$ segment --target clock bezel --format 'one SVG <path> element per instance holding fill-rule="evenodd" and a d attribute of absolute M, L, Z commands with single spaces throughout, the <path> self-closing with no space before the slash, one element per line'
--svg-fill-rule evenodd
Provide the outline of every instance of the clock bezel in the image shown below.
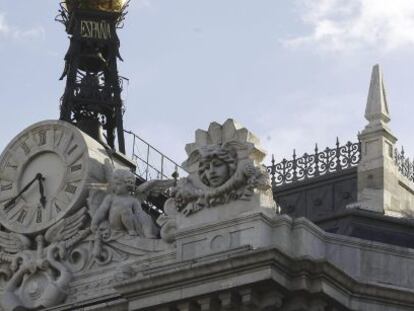
<path fill-rule="evenodd" d="M 61 160 L 64 166 L 65 173 L 55 197 L 49 198 L 53 202 L 64 190 L 67 185 L 71 184 L 70 176 L 76 176 L 76 189 L 69 200 L 55 216 L 46 221 L 34 224 L 32 219 L 29 225 L 24 223 L 17 223 L 16 219 L 11 220 L 2 207 L 6 203 L 3 201 L 0 205 L 0 223 L 8 230 L 25 234 L 37 234 L 45 230 L 69 214 L 75 211 L 85 203 L 87 187 L 88 171 L 89 171 L 88 150 L 84 135 L 78 128 L 64 121 L 49 120 L 36 123 L 20 132 L 7 146 L 0 156 L 0 185 L 1 183 L 1 175 L 5 170 L 6 161 L 14 157 L 14 162 L 19 165 L 15 173 L 15 179 L 12 183 L 16 194 L 21 184 L 21 179 L 25 170 L 31 161 L 43 153 L 51 152 L 57 155 Z M 23 157 L 19 151 L 20 159 L 16 154 L 18 148 L 30 139 L 35 142 L 34 137 L 43 130 L 54 137 L 49 137 L 47 143 L 40 145 L 31 145 L 30 151 Z M 73 156 L 65 154 L 71 146 L 73 140 L 80 150 Z M 81 162 L 82 166 L 81 173 L 70 175 L 71 168 Z M 56 140 L 56 133 L 62 130 L 62 135 L 58 143 Z M 63 146 L 59 145 L 66 143 L 62 139 L 68 139 L 68 146 Z M 32 217 L 34 212 L 30 211 Z"/>

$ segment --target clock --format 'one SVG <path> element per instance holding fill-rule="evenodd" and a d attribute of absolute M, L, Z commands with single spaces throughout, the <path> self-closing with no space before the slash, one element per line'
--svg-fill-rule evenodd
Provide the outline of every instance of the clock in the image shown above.
<path fill-rule="evenodd" d="M 38 234 L 66 216 L 86 205 L 86 197 L 88 190 L 88 185 L 93 182 L 101 182 L 105 181 L 104 171 L 103 167 L 105 159 L 110 159 L 110 155 L 103 146 L 74 126 L 64 121 L 44 121 L 35 124 L 26 129 L 15 137 L 6 148 L 0 157 L 0 223 L 8 230 L 24 234 Z"/>

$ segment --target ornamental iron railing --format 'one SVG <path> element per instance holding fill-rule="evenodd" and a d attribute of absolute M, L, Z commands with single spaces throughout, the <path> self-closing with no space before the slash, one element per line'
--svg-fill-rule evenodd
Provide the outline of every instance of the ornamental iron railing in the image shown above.
<path fill-rule="evenodd" d="M 126 139 L 132 147 L 132 159 L 135 163 L 137 167 L 136 174 L 145 180 L 160 179 L 171 179 L 173 174 L 176 173 L 182 177 L 187 175 L 187 173 L 181 166 L 144 140 L 131 131 L 124 130 L 124 132 L 129 135 Z"/>
<path fill-rule="evenodd" d="M 276 163 L 273 155 L 272 157 L 271 165 L 266 168 L 271 176 L 272 189 L 281 186 L 307 180 L 316 177 L 335 173 L 357 166 L 361 158 L 361 143 L 358 141 L 357 143 L 347 142 L 345 145 L 341 146 L 337 137 L 336 147 L 331 149 L 327 147 L 324 151 L 319 151 L 317 143 L 315 146 L 314 154 L 305 153 L 302 157 L 297 157 L 295 149 L 293 152 L 292 160 L 283 159 L 281 162 Z"/>
<path fill-rule="evenodd" d="M 397 148 L 394 149 L 394 162 L 398 169 L 400 173 L 411 181 L 414 182 L 414 160 L 411 160 L 407 155 L 406 157 L 404 149 L 402 146 L 400 151 L 399 152 Z"/>

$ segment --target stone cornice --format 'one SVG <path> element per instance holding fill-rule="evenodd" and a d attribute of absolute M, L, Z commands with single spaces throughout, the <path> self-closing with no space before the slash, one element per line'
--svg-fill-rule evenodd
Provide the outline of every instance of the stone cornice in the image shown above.
<path fill-rule="evenodd" d="M 219 254 L 210 257 L 209 261 L 190 260 L 181 262 L 180 265 L 167 265 L 160 271 L 142 271 L 141 275 L 116 285 L 115 289 L 130 302 L 136 300 L 142 302 L 144 298 L 153 295 L 161 296 L 172 291 L 181 293 L 173 298 L 178 301 L 192 297 L 211 294 L 225 290 L 257 284 L 263 282 L 269 282 L 289 292 L 302 291 L 312 294 L 320 294 L 332 298 L 347 308 L 354 302 L 361 299 L 378 302 L 382 302 L 392 305 L 396 304 L 406 306 L 414 307 L 414 292 L 408 289 L 393 287 L 386 284 L 360 282 L 352 278 L 327 261 L 304 258 L 294 259 L 274 248 L 265 248 L 267 249 L 246 250 L 242 252 Z M 189 291 L 188 296 L 185 291 Z"/>

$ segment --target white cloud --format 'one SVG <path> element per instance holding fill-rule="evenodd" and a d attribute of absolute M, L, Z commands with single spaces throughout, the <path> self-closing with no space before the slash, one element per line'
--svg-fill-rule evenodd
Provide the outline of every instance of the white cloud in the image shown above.
<path fill-rule="evenodd" d="M 9 24 L 4 14 L 0 13 L 0 39 L 11 39 L 17 41 L 26 41 L 35 39 L 44 38 L 45 36 L 45 32 L 44 28 L 39 26 L 28 29 L 24 29 L 24 30 Z"/>
<path fill-rule="evenodd" d="M 5 16 L 2 14 L 0 14 L 0 35 L 8 35 L 10 31 L 10 29 L 5 19 Z"/>
<path fill-rule="evenodd" d="M 350 51 L 365 48 L 372 48 L 389 51 L 401 48 L 414 47 L 414 0 L 409 0 L 299 0 L 301 20 L 312 29 L 309 34 L 288 39 L 283 41 L 284 45 L 290 47 L 296 47 L 306 45 L 314 46 L 319 49 L 331 51 Z"/>

